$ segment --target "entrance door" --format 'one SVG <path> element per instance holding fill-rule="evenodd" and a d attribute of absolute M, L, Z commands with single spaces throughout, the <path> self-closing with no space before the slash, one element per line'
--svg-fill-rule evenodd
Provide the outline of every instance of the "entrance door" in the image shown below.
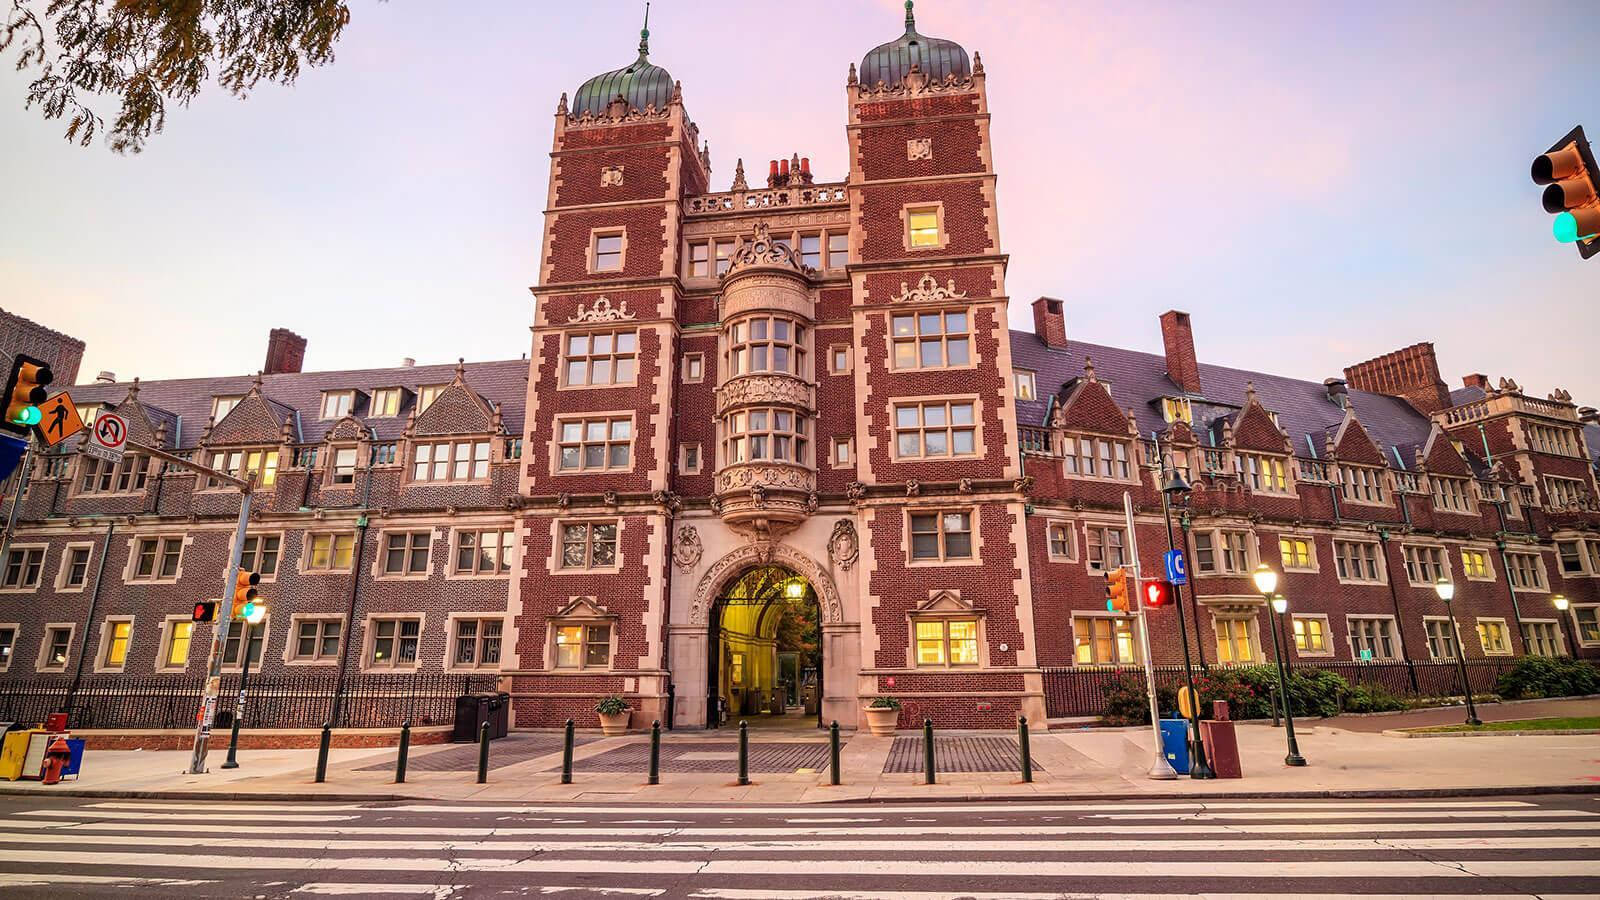
<path fill-rule="evenodd" d="M 789 717 L 790 699 L 802 695 L 802 676 L 815 671 L 816 725 L 821 728 L 822 664 L 820 609 L 814 589 L 804 577 L 782 566 L 757 566 L 745 570 L 726 583 L 709 616 L 707 727 L 720 727 L 725 717 L 728 723 L 746 719 L 752 726 L 787 722 L 797 725 L 805 710 Z"/>

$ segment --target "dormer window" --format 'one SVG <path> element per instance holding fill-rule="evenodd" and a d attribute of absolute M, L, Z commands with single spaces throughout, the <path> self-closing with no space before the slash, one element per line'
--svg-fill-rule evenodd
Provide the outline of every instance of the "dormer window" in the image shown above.
<path fill-rule="evenodd" d="M 439 384 L 435 385 L 423 385 L 418 388 L 417 410 L 419 413 L 427 409 L 449 386 L 448 384 Z"/>
<path fill-rule="evenodd" d="M 1345 499 L 1352 502 L 1371 504 L 1384 504 L 1384 483 L 1382 470 L 1376 468 L 1344 464 L 1340 466 L 1340 473 Z"/>
<path fill-rule="evenodd" d="M 1035 400 L 1037 396 L 1035 372 L 1023 370 L 1014 370 L 1014 378 L 1015 396 L 1017 400 L 1030 401 Z"/>
<path fill-rule="evenodd" d="M 401 401 L 401 388 L 395 387 L 378 389 L 373 392 L 369 410 L 369 417 L 392 417 L 398 415 Z"/>
<path fill-rule="evenodd" d="M 1241 453 L 1237 455 L 1243 476 L 1254 492 L 1284 494 L 1289 493 L 1286 464 L 1283 458 L 1251 453 Z"/>
<path fill-rule="evenodd" d="M 1439 509 L 1463 513 L 1473 513 L 1473 502 L 1468 487 L 1468 480 L 1464 478 L 1455 478 L 1430 475 L 1429 480 L 1434 506 Z"/>
<path fill-rule="evenodd" d="M 1192 424 L 1192 407 L 1188 398 L 1174 397 L 1166 397 L 1161 400 L 1163 420 L 1168 423 L 1183 422 Z"/>
<path fill-rule="evenodd" d="M 354 391 L 333 391 L 324 393 L 322 398 L 321 419 L 328 420 L 342 418 L 350 413 L 354 403 Z"/>
<path fill-rule="evenodd" d="M 269 488 L 274 484 L 279 463 L 279 452 L 277 448 L 222 450 L 211 452 L 210 468 L 247 480 L 254 474 L 257 488 Z M 222 487 L 225 483 L 212 479 L 207 479 L 207 487 Z"/>
<path fill-rule="evenodd" d="M 229 414 L 239 403 L 243 398 L 237 395 L 231 396 L 217 396 L 213 398 L 213 408 L 212 415 L 215 421 L 219 422 Z"/>

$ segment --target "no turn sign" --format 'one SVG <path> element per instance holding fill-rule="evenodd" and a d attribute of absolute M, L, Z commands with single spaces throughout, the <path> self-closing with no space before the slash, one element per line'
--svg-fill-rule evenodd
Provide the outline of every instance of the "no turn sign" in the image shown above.
<path fill-rule="evenodd" d="M 110 412 L 101 412 L 89 429 L 89 439 L 85 442 L 84 452 L 88 455 L 113 463 L 120 462 L 124 452 L 128 435 L 128 423 L 122 416 Z"/>

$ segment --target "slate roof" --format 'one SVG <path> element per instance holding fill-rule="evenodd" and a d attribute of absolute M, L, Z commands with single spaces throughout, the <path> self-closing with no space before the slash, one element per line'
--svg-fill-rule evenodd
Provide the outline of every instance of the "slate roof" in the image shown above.
<path fill-rule="evenodd" d="M 1065 349 L 1051 349 L 1033 331 L 1011 331 L 1013 366 L 1036 372 L 1038 400 L 1017 402 L 1019 422 L 1029 425 L 1043 425 L 1053 397 L 1065 382 L 1082 375 L 1085 357 L 1091 357 L 1098 379 L 1106 384 L 1120 408 L 1133 410 L 1142 437 L 1166 430 L 1157 399 L 1184 394 L 1167 376 L 1165 356 L 1073 340 Z M 1292 441 L 1296 456 L 1313 456 L 1307 445 L 1308 434 L 1318 457 L 1325 457 L 1325 437 L 1337 432 L 1346 411 L 1328 399 L 1323 383 L 1203 363 L 1199 367 L 1206 403 L 1194 402 L 1195 432 L 1202 437 L 1219 417 L 1235 415 L 1245 404 L 1246 383 L 1253 383 L 1262 406 L 1275 414 Z M 1350 404 L 1362 425 L 1380 446 L 1391 464 L 1396 463 L 1395 448 L 1401 448 L 1406 468 L 1413 468 L 1412 448 L 1425 444 L 1431 421 L 1397 398 L 1353 389 L 1349 391 Z"/>
<path fill-rule="evenodd" d="M 397 416 L 369 417 L 360 399 L 355 414 L 375 432 L 376 440 L 397 440 L 402 436 L 420 385 L 447 385 L 455 376 L 456 364 L 263 375 L 262 395 L 285 416 L 298 416 L 302 443 L 317 443 L 339 421 L 320 419 L 323 392 L 353 389 L 364 393 L 369 403 L 373 390 L 398 386 L 407 390 Z M 194 449 L 199 444 L 217 396 L 242 396 L 252 388 L 256 375 L 139 382 L 138 399 L 155 425 L 165 420 L 169 442 L 178 450 Z M 465 363 L 465 384 L 500 409 L 506 433 L 517 436 L 523 430 L 528 368 L 526 359 Z M 79 384 L 68 389 L 76 404 L 103 402 L 116 406 L 126 400 L 131 382 Z"/>

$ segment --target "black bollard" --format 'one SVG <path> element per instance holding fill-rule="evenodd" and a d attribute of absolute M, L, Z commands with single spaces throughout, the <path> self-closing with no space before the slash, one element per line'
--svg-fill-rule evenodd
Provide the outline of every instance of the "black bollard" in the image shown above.
<path fill-rule="evenodd" d="M 748 770 L 748 735 L 747 724 L 746 720 L 741 720 L 739 725 L 738 746 L 738 785 L 749 785 Z"/>
<path fill-rule="evenodd" d="M 659 784 L 660 730 L 662 725 L 658 719 L 652 722 L 649 761 L 648 784 L 653 785 Z"/>
<path fill-rule="evenodd" d="M 934 743 L 933 734 L 933 726 L 931 718 L 925 718 L 923 730 L 925 784 L 936 784 Z"/>
<path fill-rule="evenodd" d="M 411 723 L 407 719 L 401 726 L 399 746 L 396 763 L 395 783 L 404 783 L 406 779 L 406 773 L 410 740 Z"/>
<path fill-rule="evenodd" d="M 328 757 L 331 745 L 331 723 L 324 723 L 321 731 L 315 779 L 316 784 L 325 782 Z"/>
<path fill-rule="evenodd" d="M 487 721 L 480 725 L 477 783 L 481 784 L 486 783 L 487 779 L 489 756 L 490 726 Z"/>
<path fill-rule="evenodd" d="M 1023 783 L 1031 783 L 1033 779 L 1029 733 L 1027 720 L 1025 716 L 1019 716 L 1018 735 L 1020 763 L 1022 779 Z"/>
<path fill-rule="evenodd" d="M 830 781 L 832 785 L 837 786 L 841 784 L 841 753 L 839 724 L 835 719 L 830 726 Z"/>
<path fill-rule="evenodd" d="M 573 756 L 575 736 L 575 725 L 573 720 L 569 718 L 565 724 L 562 773 L 561 784 L 571 784 L 573 775 Z"/>

